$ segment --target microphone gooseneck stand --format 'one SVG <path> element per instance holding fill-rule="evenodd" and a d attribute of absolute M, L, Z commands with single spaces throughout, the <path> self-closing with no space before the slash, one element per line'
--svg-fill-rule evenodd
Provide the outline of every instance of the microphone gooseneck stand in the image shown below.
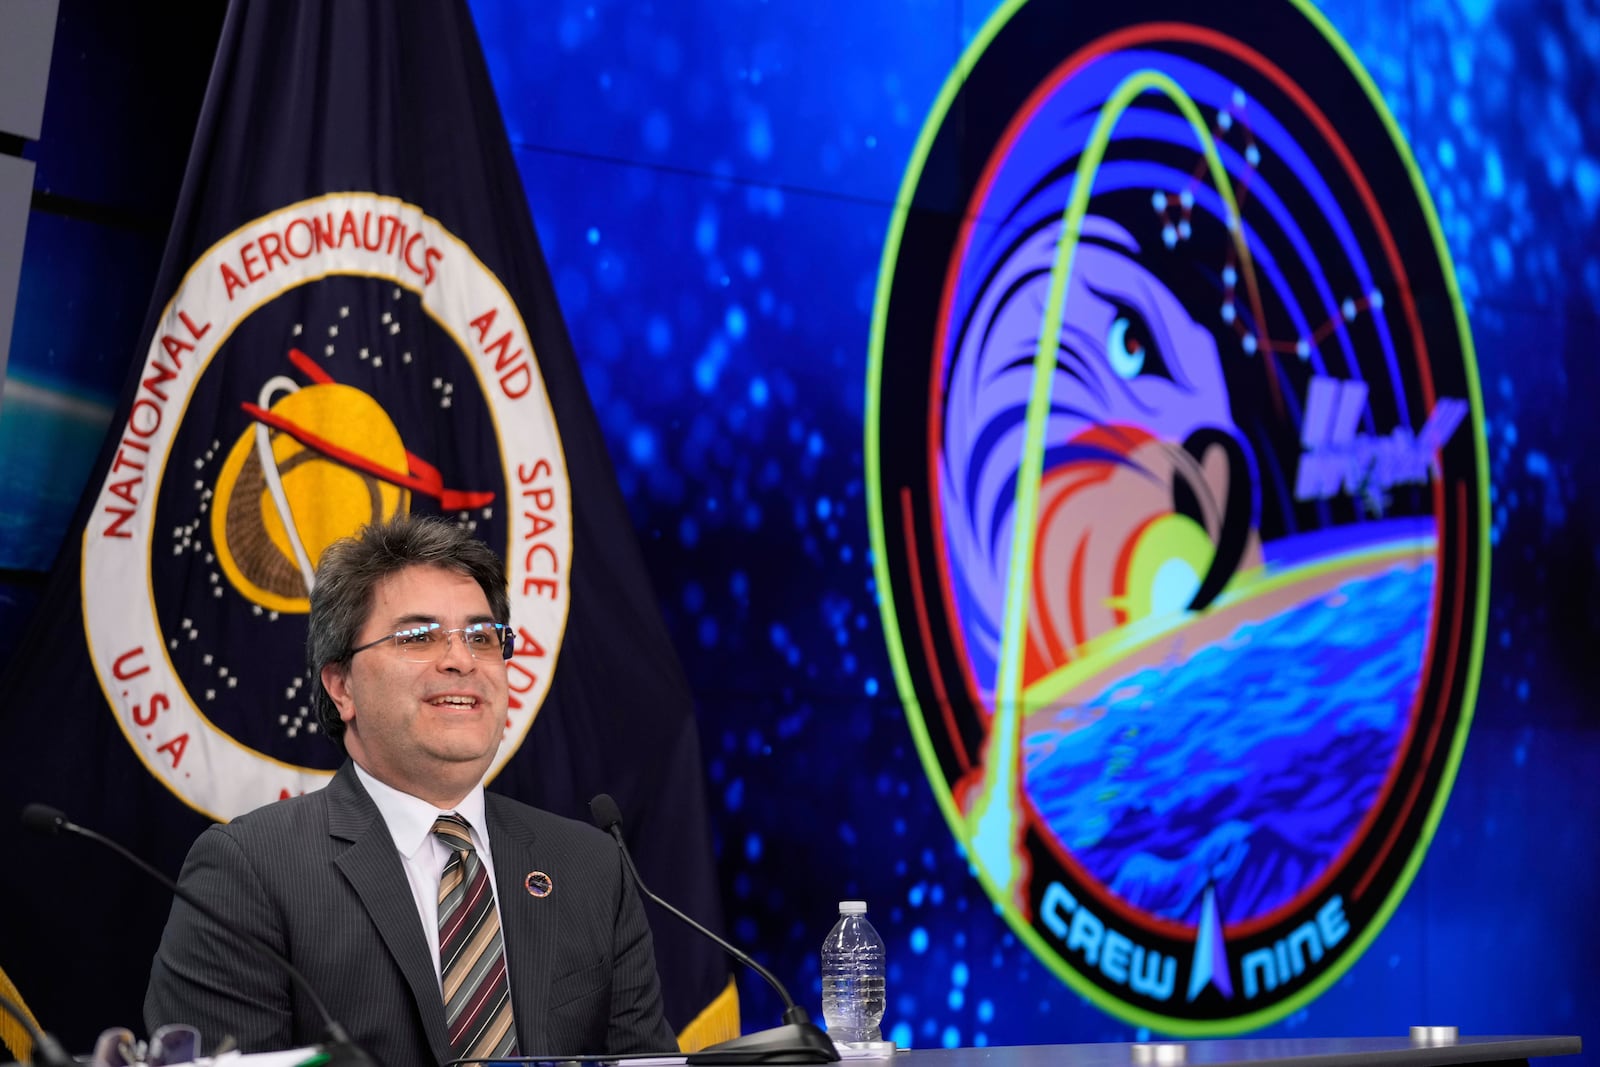
<path fill-rule="evenodd" d="M 115 853 L 281 969 L 303 992 L 322 1018 L 325 1032 L 320 1049 L 326 1058 L 321 1067 L 378 1067 L 369 1055 L 356 1044 L 333 1016 L 309 982 L 289 961 L 273 948 L 246 931 L 242 930 L 149 863 L 119 843 L 94 831 L 71 822 L 61 810 L 35 803 L 24 807 L 21 818 L 24 825 L 38 832 L 50 835 L 65 832 L 85 838 Z M 70 1056 L 65 1063 L 70 1067 Z"/>
<path fill-rule="evenodd" d="M 715 943 L 739 963 L 755 971 L 778 993 L 784 1004 L 783 1025 L 734 1038 L 689 1054 L 686 1063 L 692 1067 L 716 1067 L 739 1064 L 751 1065 L 820 1064 L 838 1061 L 840 1056 L 833 1042 L 809 1017 L 805 1009 L 797 1004 L 774 975 L 754 959 L 650 890 L 641 879 L 621 832 L 622 817 L 619 807 L 609 794 L 599 794 L 590 801 L 590 808 L 595 824 L 615 839 L 630 875 L 642 893 L 675 917 Z"/>

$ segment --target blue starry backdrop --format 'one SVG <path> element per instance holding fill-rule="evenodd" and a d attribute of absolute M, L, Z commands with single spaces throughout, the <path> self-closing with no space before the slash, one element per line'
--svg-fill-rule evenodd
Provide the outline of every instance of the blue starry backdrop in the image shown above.
<path fill-rule="evenodd" d="M 818 949 L 842 898 L 864 897 L 889 953 L 886 1037 L 916 1047 L 1135 1039 L 1147 1035 L 1089 1006 L 1019 943 L 978 886 L 936 806 L 895 690 L 878 616 L 864 500 L 863 431 L 870 318 L 891 207 L 929 107 L 993 5 L 963 0 L 565 0 L 537 5 L 475 0 L 471 4 L 559 298 L 666 616 L 698 701 L 727 927 L 820 1015 Z M 1454 1024 L 1471 1033 L 1585 1033 L 1597 1008 L 1600 720 L 1596 712 L 1597 560 L 1600 249 L 1600 10 L 1579 0 L 1336 0 L 1321 7 L 1375 80 L 1411 146 L 1436 203 L 1472 321 L 1488 421 L 1494 553 L 1488 641 L 1476 717 L 1451 801 L 1417 880 L 1382 934 L 1331 990 L 1269 1031 L 1281 1035 L 1404 1034 L 1410 1024 Z M 162 74 L 173 107 L 102 102 L 173 146 L 177 162 L 135 165 L 137 142 L 34 148 L 41 188 L 111 206 L 109 221 L 33 213 L 0 424 L 0 595 L 7 625 L 23 625 L 72 515 L 133 347 L 178 174 L 208 58 L 192 78 Z M 88 96 L 108 74 L 68 54 L 52 77 L 51 108 Z M 116 40 L 65 1 L 61 37 L 83 56 Z M 758 980 L 739 979 L 747 1029 L 777 1023 L 781 1004 Z M 119 167 L 147 183 L 96 187 Z"/>

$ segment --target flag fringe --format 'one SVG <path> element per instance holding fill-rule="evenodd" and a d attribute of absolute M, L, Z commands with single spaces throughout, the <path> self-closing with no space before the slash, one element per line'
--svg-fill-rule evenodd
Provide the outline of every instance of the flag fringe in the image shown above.
<path fill-rule="evenodd" d="M 33 1041 L 25 1027 L 8 1013 L 0 1013 L 0 1040 L 18 1063 L 31 1061 L 33 1049 Z M 9 976 L 0 967 L 0 994 L 18 1008 L 37 1029 L 37 1020 L 22 998 Z"/>
<path fill-rule="evenodd" d="M 678 1041 L 681 1052 L 689 1053 L 740 1036 L 741 1031 L 738 993 L 734 979 L 730 976 L 726 986 L 694 1019 L 678 1032 Z"/>

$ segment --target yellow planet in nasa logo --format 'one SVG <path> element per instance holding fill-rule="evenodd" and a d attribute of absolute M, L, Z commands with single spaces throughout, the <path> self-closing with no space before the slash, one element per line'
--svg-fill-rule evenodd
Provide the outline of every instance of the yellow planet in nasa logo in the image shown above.
<path fill-rule="evenodd" d="M 353 387 L 327 381 L 294 389 L 270 404 L 244 406 L 256 422 L 236 440 L 219 473 L 210 529 L 223 574 L 242 596 L 265 609 L 286 613 L 308 613 L 313 569 L 324 548 L 368 523 L 385 520 L 410 509 L 410 491 L 378 473 L 408 471 L 408 454 L 397 428 L 375 398 Z"/>

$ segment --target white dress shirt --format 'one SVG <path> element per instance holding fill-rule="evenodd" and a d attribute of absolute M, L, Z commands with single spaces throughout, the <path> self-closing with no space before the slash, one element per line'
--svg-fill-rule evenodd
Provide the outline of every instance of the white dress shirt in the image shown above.
<path fill-rule="evenodd" d="M 438 894 L 444 867 L 454 852 L 433 834 L 432 829 L 439 816 L 448 813 L 421 799 L 402 792 L 375 779 L 358 764 L 352 761 L 359 779 L 384 819 L 406 871 L 433 963 L 434 975 L 439 978 Z M 453 810 L 470 824 L 472 842 L 487 871 L 491 893 L 495 890 L 494 869 L 486 832 L 484 790 L 481 783 Z"/>

